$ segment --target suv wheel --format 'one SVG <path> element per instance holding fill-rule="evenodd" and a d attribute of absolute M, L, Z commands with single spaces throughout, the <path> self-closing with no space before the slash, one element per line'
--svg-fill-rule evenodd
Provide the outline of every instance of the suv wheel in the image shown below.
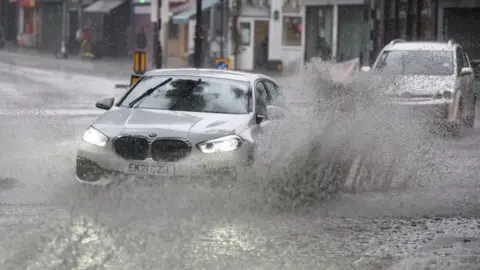
<path fill-rule="evenodd" d="M 464 109 L 463 100 L 461 99 L 459 104 L 458 113 L 459 114 L 458 119 L 459 121 L 454 123 L 448 122 L 446 128 L 446 136 L 449 137 L 456 137 L 459 135 L 461 128 L 466 122 L 463 116 L 464 113 L 463 112 Z"/>

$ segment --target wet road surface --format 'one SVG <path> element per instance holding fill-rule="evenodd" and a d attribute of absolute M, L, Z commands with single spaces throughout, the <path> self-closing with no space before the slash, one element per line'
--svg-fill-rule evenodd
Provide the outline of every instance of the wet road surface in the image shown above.
<path fill-rule="evenodd" d="M 480 141 L 479 133 L 466 134 L 460 139 L 439 139 L 433 142 L 438 146 L 428 157 L 436 170 L 423 170 L 408 189 L 356 194 L 344 194 L 329 202 L 302 209 L 294 213 L 266 213 L 259 209 L 245 210 L 242 206 L 242 195 L 232 191 L 173 186 L 166 188 L 141 186 L 105 192 L 95 197 L 86 196 L 75 183 L 73 173 L 75 147 L 84 130 L 99 113 L 93 105 L 100 97 L 121 95 L 121 91 L 112 87 L 119 80 L 65 71 L 59 73 L 28 67 L 0 63 L 0 194 L 0 264 L 5 269 L 387 269 L 423 269 L 427 266 L 439 269 L 458 269 L 463 265 L 475 268 L 478 262 L 479 207 L 478 203 L 480 155 L 478 148 Z M 297 98 L 296 94 L 289 93 L 289 100 Z M 454 268 L 447 263 L 456 263 Z"/>

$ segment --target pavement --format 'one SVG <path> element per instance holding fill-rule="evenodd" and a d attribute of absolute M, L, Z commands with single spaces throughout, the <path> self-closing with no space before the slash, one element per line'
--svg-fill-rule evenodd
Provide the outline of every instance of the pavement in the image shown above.
<path fill-rule="evenodd" d="M 31 49 L 25 49 L 14 47 L 0 50 L 0 61 L 14 65 L 18 65 L 47 70 L 53 70 L 92 75 L 114 78 L 121 78 L 128 84 L 130 76 L 133 71 L 133 63 L 131 59 L 125 58 L 114 59 L 110 58 L 104 58 L 97 60 L 89 60 L 83 59 L 75 55 L 71 55 L 68 59 L 58 59 L 52 54 L 41 52 Z M 185 61 L 177 57 L 168 57 L 166 68 L 177 68 L 186 67 Z M 292 75 L 289 73 L 282 74 L 278 72 L 261 70 L 256 72 L 258 72 L 277 78 L 287 75 Z M 147 69 L 150 69 L 147 64 Z"/>
<path fill-rule="evenodd" d="M 430 157 L 431 165 L 424 167 L 416 180 L 417 185 L 412 189 L 340 195 L 329 203 L 321 203 L 293 212 L 267 212 L 246 207 L 250 204 L 245 195 L 227 191 L 187 187 L 140 187 L 120 189 L 92 197 L 80 190 L 73 176 L 76 143 L 81 137 L 85 129 L 101 112 L 93 107 L 96 100 L 107 95 L 117 97 L 124 92 L 113 87 L 120 77 L 104 75 L 113 73 L 87 63 L 85 67 L 93 67 L 94 72 L 73 62 L 52 59 L 50 68 L 44 68 L 41 57 L 20 56 L 1 52 L 0 57 L 0 207 L 0 265 L 5 269 L 430 269 L 478 269 L 479 223 L 480 217 L 478 172 L 480 168 L 479 133 L 471 132 L 458 139 L 433 139 L 435 147 Z M 296 105 L 298 119 L 307 118 L 309 114 L 304 105 Z M 298 94 L 287 90 L 289 100 L 300 98 Z M 303 96 L 305 103 L 311 98 Z"/>

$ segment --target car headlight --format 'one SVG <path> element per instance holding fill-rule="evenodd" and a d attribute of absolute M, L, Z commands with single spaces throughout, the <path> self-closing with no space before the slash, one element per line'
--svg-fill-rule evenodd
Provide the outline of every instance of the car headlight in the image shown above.
<path fill-rule="evenodd" d="M 230 135 L 228 136 L 227 136 L 204 142 L 197 144 L 197 147 L 204 153 L 209 153 L 226 152 L 235 150 L 241 147 L 244 141 L 241 137 L 234 135 Z"/>
<path fill-rule="evenodd" d="M 108 141 L 109 140 L 108 137 L 96 129 L 92 127 L 89 127 L 85 132 L 83 136 L 83 139 L 84 141 L 93 145 L 100 146 L 100 147 L 105 145 Z"/>
<path fill-rule="evenodd" d="M 441 98 L 449 100 L 452 99 L 453 94 L 452 91 L 448 90 L 444 90 L 439 92 L 438 92 L 436 96 L 435 95 L 435 99 L 443 99 Z"/>
<path fill-rule="evenodd" d="M 451 99 L 452 97 L 452 92 L 450 91 L 444 91 L 443 94 L 443 98 L 447 99 Z"/>

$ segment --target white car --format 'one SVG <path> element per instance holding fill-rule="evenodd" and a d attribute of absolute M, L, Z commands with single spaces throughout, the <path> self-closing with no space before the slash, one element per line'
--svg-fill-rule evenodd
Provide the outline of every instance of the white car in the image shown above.
<path fill-rule="evenodd" d="M 451 40 L 447 42 L 431 42 L 415 41 L 393 40 L 382 50 L 372 67 L 362 67 L 362 71 L 369 72 L 374 71 L 381 75 L 391 76 L 393 81 L 386 90 L 391 102 L 396 104 L 420 108 L 438 117 L 444 117 L 444 122 L 455 134 L 462 125 L 473 127 L 475 111 L 475 83 L 474 74 L 468 57 L 460 45 Z"/>
<path fill-rule="evenodd" d="M 234 178 L 237 171 L 252 164 L 258 138 L 261 134 L 265 124 L 274 119 L 284 117 L 285 101 L 280 89 L 273 79 L 265 75 L 240 72 L 206 69 L 163 69 L 150 71 L 135 82 L 122 98 L 115 103 L 112 97 L 98 101 L 96 107 L 107 111 L 88 127 L 78 147 L 76 166 L 76 177 L 79 182 L 94 185 L 107 185 L 117 178 L 108 176 L 120 176 L 125 175 L 175 177 L 209 174 L 229 173 Z"/>

